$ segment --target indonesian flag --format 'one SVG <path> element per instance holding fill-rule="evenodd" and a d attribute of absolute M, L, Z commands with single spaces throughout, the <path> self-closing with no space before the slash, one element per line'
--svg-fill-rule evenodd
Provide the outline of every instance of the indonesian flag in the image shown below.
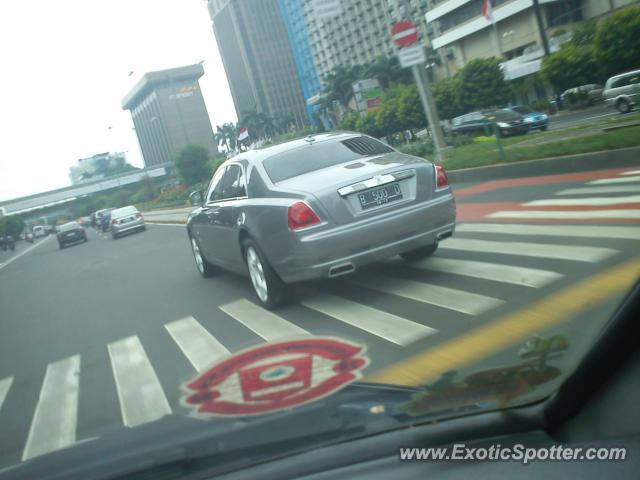
<path fill-rule="evenodd" d="M 483 0 L 482 9 L 482 14 L 486 19 L 492 23 L 496 22 L 495 21 L 493 15 L 493 11 L 492 7 L 491 0 Z"/>
<path fill-rule="evenodd" d="M 248 129 L 245 127 L 243 127 L 239 132 L 237 139 L 241 142 L 248 138 L 249 136 Z"/>

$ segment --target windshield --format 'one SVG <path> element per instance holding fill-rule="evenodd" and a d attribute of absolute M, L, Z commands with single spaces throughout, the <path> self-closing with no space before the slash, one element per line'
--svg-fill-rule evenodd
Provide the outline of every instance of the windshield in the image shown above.
<path fill-rule="evenodd" d="M 341 141 L 325 141 L 285 153 L 275 155 L 266 159 L 263 163 L 264 167 L 273 183 L 277 183 L 287 179 L 332 166 L 367 157 L 393 152 L 391 148 L 381 142 L 371 138 L 360 136 Z"/>
<path fill-rule="evenodd" d="M 0 477 L 48 479 L 22 470 L 38 464 L 58 478 L 94 478 L 64 468 L 112 468 L 125 478 L 161 478 L 202 473 L 190 462 L 205 453 L 221 474 L 330 444 L 426 424 L 445 429 L 453 419 L 504 410 L 503 419 L 516 425 L 524 405 L 548 402 L 593 349 L 640 273 L 640 85 L 628 81 L 638 68 L 640 4 L 628 1 L 386 0 L 28 0 L 2 2 L 0 22 L 0 133 Z M 188 462 L 155 475 L 145 470 L 181 459 Z M 627 78 L 604 92 L 598 88 L 610 78 Z"/>

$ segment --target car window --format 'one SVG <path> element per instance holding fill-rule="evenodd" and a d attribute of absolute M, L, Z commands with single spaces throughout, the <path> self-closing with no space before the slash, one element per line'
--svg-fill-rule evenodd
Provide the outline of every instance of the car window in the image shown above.
<path fill-rule="evenodd" d="M 133 214 L 137 212 L 137 210 L 135 207 L 131 206 L 132 207 L 127 207 L 115 210 L 111 212 L 111 216 L 116 218 Z"/>
<path fill-rule="evenodd" d="M 74 229 L 78 228 L 78 224 L 75 222 L 71 222 L 64 224 L 57 227 L 58 231 L 63 232 L 69 231 Z"/>
<path fill-rule="evenodd" d="M 516 106 L 511 108 L 511 110 L 521 114 L 528 114 L 533 113 L 533 111 L 530 107 L 526 106 L 522 105 L 524 106 Z"/>
<path fill-rule="evenodd" d="M 223 177 L 227 167 L 220 167 L 214 175 L 210 185 L 209 190 L 207 194 L 207 201 L 212 202 L 221 199 L 221 181 Z"/>
<path fill-rule="evenodd" d="M 318 170 L 361 158 L 392 152 L 392 148 L 379 141 L 368 137 L 363 136 L 351 138 L 343 141 L 327 141 L 310 145 L 272 156 L 262 162 L 269 177 L 274 184 L 284 180 Z"/>
<path fill-rule="evenodd" d="M 242 197 L 246 196 L 246 191 L 244 181 L 243 171 L 240 165 L 234 164 L 228 166 L 221 183 L 221 199 L 226 199 Z"/>

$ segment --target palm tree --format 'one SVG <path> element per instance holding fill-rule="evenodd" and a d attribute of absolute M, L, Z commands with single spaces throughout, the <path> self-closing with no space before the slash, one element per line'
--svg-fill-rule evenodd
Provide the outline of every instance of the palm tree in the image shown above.
<path fill-rule="evenodd" d="M 237 125 L 232 123 L 226 123 L 222 125 L 222 130 L 227 140 L 227 144 L 233 152 L 236 148 L 237 137 L 239 129 Z"/>
<path fill-rule="evenodd" d="M 353 95 L 353 84 L 360 79 L 364 69 L 362 66 L 346 66 L 340 65 L 327 74 L 324 80 L 325 87 L 324 91 L 329 101 L 338 101 L 344 108 L 348 108 L 348 104 Z"/>
<path fill-rule="evenodd" d="M 214 139 L 219 146 L 224 146 L 227 152 L 230 150 L 229 145 L 229 138 L 225 129 L 225 125 L 220 126 L 220 125 L 216 126 L 216 131 L 214 134 Z"/>
<path fill-rule="evenodd" d="M 366 77 L 377 79 L 381 87 L 387 89 L 391 83 L 398 83 L 407 84 L 412 83 L 413 77 L 410 69 L 401 68 L 397 57 L 390 57 L 380 56 L 366 68 Z"/>
<path fill-rule="evenodd" d="M 261 138 L 264 130 L 264 114 L 258 112 L 256 108 L 254 107 L 250 109 L 242 112 L 241 115 L 240 125 L 247 128 L 250 136 L 256 139 Z"/>

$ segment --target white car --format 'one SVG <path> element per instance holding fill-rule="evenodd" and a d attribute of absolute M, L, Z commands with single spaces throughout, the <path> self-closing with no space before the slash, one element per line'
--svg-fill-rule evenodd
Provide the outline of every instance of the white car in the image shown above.
<path fill-rule="evenodd" d="M 39 225 L 33 228 L 33 234 L 35 238 L 43 237 L 46 236 L 46 231 L 44 227 Z"/>
<path fill-rule="evenodd" d="M 608 79 L 604 87 L 603 96 L 607 105 L 616 108 L 622 113 L 629 113 L 637 103 L 640 96 L 640 70 L 635 70 L 614 76 Z"/>

